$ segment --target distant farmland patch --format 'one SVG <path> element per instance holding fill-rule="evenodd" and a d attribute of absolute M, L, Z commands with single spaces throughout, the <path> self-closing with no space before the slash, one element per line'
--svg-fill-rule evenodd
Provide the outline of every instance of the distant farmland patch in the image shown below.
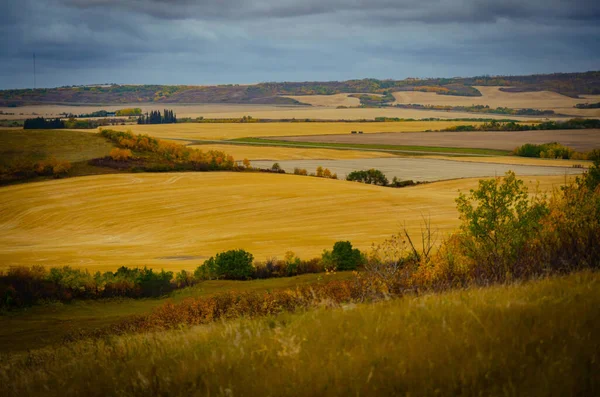
<path fill-rule="evenodd" d="M 577 151 L 585 152 L 600 147 L 600 129 L 586 129 L 584 130 L 558 130 L 536 131 L 490 131 L 456 132 L 404 133 L 388 133 L 361 135 L 325 135 L 317 137 L 293 136 L 277 138 L 282 141 L 328 143 L 343 144 L 423 146 L 458 148 L 482 148 L 502 150 L 512 150 L 518 146 L 528 143 L 541 144 L 551 142 L 558 142 Z"/>
<path fill-rule="evenodd" d="M 361 131 L 367 134 L 379 132 L 413 132 L 431 130 L 439 130 L 453 126 L 464 125 L 480 125 L 482 122 L 448 121 L 408 121 L 406 122 L 368 122 L 364 123 L 356 122 L 318 122 L 302 123 L 284 122 L 262 123 L 189 123 L 162 125 L 139 125 L 111 126 L 111 129 L 123 131 L 131 130 L 134 134 L 147 134 L 154 137 L 171 139 L 175 138 L 189 140 L 225 140 L 252 137 L 312 136 L 317 135 L 331 134 L 350 135 L 352 131 Z"/>

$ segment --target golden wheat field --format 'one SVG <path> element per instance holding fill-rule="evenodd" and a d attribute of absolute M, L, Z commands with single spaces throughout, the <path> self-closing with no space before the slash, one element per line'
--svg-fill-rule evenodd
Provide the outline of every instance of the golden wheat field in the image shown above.
<path fill-rule="evenodd" d="M 493 108 L 501 107 L 516 108 L 532 108 L 537 109 L 552 110 L 559 114 L 563 114 L 596 117 L 600 116 L 600 109 L 577 109 L 573 107 L 580 103 L 594 103 L 600 100 L 600 95 L 581 96 L 583 98 L 573 98 L 553 92 L 547 91 L 529 92 L 515 93 L 500 91 L 500 87 L 495 87 L 477 86 L 476 88 L 483 94 L 479 97 L 474 97 L 441 95 L 431 92 L 401 91 L 392 93 L 396 100 L 393 104 L 412 104 L 435 105 L 463 106 L 480 105 L 487 105 Z"/>
<path fill-rule="evenodd" d="M 344 150 L 309 148 L 275 147 L 252 145 L 212 144 L 204 145 L 190 145 L 190 147 L 204 151 L 212 150 L 223 151 L 232 156 L 237 160 L 241 160 L 246 158 L 250 160 L 299 160 L 312 159 L 317 160 L 321 159 L 336 160 L 374 158 L 394 157 L 394 155 L 389 153 L 372 151 Z"/>
<path fill-rule="evenodd" d="M 333 123 L 321 122 L 299 123 L 284 122 L 262 123 L 187 123 L 175 124 L 110 126 L 111 129 L 125 131 L 129 130 L 136 134 L 146 134 L 159 138 L 193 140 L 225 140 L 252 137 L 308 136 L 331 134 L 349 134 L 353 131 L 361 131 L 365 133 L 388 132 L 418 132 L 428 130 L 439 130 L 452 126 L 468 124 L 478 126 L 481 122 L 447 121 L 409 121 L 407 122 L 381 122 L 359 123 L 355 122 Z"/>
<path fill-rule="evenodd" d="M 234 173 L 139 174 L 91 176 L 11 186 L 0 189 L 0 262 L 4 267 L 15 265 L 75 266 L 93 270 L 113 270 L 120 266 L 144 266 L 174 270 L 195 268 L 207 258 L 223 250 L 241 248 L 249 250 L 259 261 L 271 256 L 282 256 L 290 249 L 303 258 L 319 256 L 323 249 L 330 249 L 335 241 L 348 240 L 361 249 L 365 249 L 399 231 L 405 221 L 411 231 L 419 233 L 422 216 L 431 217 L 431 223 L 443 233 L 451 231 L 459 225 L 454 202 L 458 190 L 476 187 L 477 179 L 466 179 L 441 182 L 400 189 L 386 188 L 349 182 L 290 175 Z M 545 190 L 565 182 L 565 176 L 555 177 L 524 177 L 532 186 L 538 179 Z"/>

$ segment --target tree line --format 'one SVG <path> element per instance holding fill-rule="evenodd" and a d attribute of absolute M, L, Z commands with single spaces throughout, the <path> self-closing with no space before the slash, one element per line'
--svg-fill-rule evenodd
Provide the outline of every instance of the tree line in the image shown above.
<path fill-rule="evenodd" d="M 176 123 L 177 121 L 176 115 L 173 110 L 165 109 L 162 115 L 160 111 L 151 111 L 149 114 L 148 112 L 144 115 L 140 115 L 138 119 L 138 124 L 163 124 Z"/>

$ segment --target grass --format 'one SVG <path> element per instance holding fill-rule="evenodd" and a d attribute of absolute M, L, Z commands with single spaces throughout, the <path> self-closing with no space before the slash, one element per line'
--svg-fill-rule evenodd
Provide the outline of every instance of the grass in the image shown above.
<path fill-rule="evenodd" d="M 597 395 L 600 391 L 600 341 L 596 336 L 600 323 L 600 277 L 598 273 L 585 272 L 517 285 L 456 291 L 442 294 L 406 298 L 370 305 L 354 305 L 332 310 L 323 309 L 251 320 L 243 319 L 175 331 L 85 341 L 4 358 L 0 365 L 0 394 L 7 396 L 46 395 L 125 395 L 132 396 L 165 395 L 180 396 L 203 395 L 423 395 L 526 395 L 530 396 Z"/>
<path fill-rule="evenodd" d="M 13 164 L 17 162 L 34 162 L 51 157 L 72 162 L 78 162 L 108 155 L 113 146 L 110 142 L 96 134 L 83 131 L 51 130 L 6 130 L 0 129 L 0 166 Z"/>
<path fill-rule="evenodd" d="M 473 155 L 496 156 L 507 155 L 510 151 L 490 149 L 468 148 L 439 147 L 423 146 L 388 145 L 372 144 L 331 143 L 319 142 L 300 142 L 260 138 L 238 138 L 233 142 L 252 144 L 293 147 L 301 147 L 308 148 L 312 147 L 338 149 L 363 150 L 370 150 L 387 152 L 414 153 L 419 153 L 423 154 L 434 153 L 453 155 Z"/>
<path fill-rule="evenodd" d="M 90 331 L 116 323 L 128 316 L 146 314 L 155 308 L 168 302 L 178 302 L 190 297 L 204 297 L 228 291 L 248 292 L 253 291 L 270 291 L 291 288 L 300 285 L 348 279 L 353 275 L 347 271 L 334 274 L 308 274 L 299 276 L 247 281 L 215 280 L 203 282 L 196 286 L 174 291 L 169 297 L 158 299 L 126 299 L 78 301 L 67 304 L 58 303 L 32 307 L 27 309 L 0 314 L 0 321 L 3 325 L 0 329 L 0 356 L 4 353 L 28 350 L 61 343 L 68 334 L 79 330 Z"/>
<path fill-rule="evenodd" d="M 411 121 L 409 122 L 376 122 L 370 123 L 348 122 L 326 122 L 294 123 L 290 122 L 256 123 L 189 123 L 158 125 L 139 125 L 111 126 L 111 129 L 124 131 L 129 130 L 136 134 L 147 134 L 153 137 L 171 139 L 176 138 L 188 140 L 228 140 L 240 138 L 319 135 L 328 134 L 349 134 L 353 131 L 361 131 L 365 133 L 386 132 L 416 132 L 428 130 L 440 130 L 448 127 L 467 124 L 472 125 L 480 125 L 480 122 L 443 121 Z"/>
<path fill-rule="evenodd" d="M 290 249 L 302 258 L 309 259 L 320 255 L 323 249 L 330 249 L 337 240 L 348 240 L 363 250 L 399 231 L 406 221 L 409 230 L 419 235 L 422 216 L 430 216 L 432 224 L 442 233 L 453 231 L 459 223 L 454 201 L 459 189 L 467 190 L 476 186 L 478 179 L 464 179 L 433 183 L 402 189 L 394 189 L 343 181 L 301 176 L 276 174 L 215 172 L 207 173 L 121 174 L 83 177 L 4 187 L 0 192 L 0 267 L 19 265 L 74 266 L 91 270 L 114 270 L 123 265 L 131 267 L 139 266 L 178 271 L 182 269 L 192 270 L 209 257 L 224 250 L 241 248 L 249 250 L 259 261 L 271 256 L 281 257 Z M 539 180 L 544 191 L 565 182 L 565 177 L 524 177 L 532 187 Z"/>

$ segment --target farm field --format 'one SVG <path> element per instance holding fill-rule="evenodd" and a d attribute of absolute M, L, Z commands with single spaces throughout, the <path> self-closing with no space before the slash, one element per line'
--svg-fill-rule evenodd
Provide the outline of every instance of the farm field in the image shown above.
<path fill-rule="evenodd" d="M 193 269 L 209 257 L 223 250 L 241 248 L 249 250 L 259 261 L 271 256 L 281 257 L 290 249 L 303 258 L 316 257 L 339 240 L 349 240 L 360 249 L 365 249 L 397 232 L 405 221 L 410 231 L 419 231 L 422 216 L 430 216 L 433 224 L 443 233 L 454 230 L 458 224 L 454 200 L 459 190 L 476 187 L 477 179 L 454 180 L 401 189 L 386 188 L 343 181 L 288 175 L 232 173 L 135 174 L 92 176 L 4 187 L 0 191 L 0 261 L 3 267 L 17 265 L 74 266 L 91 270 L 114 270 L 120 266 L 145 266 L 170 270 Z M 533 185 L 539 179 L 542 189 L 549 189 L 566 181 L 563 176 L 523 178 Z"/>
<path fill-rule="evenodd" d="M 226 118 L 239 118 L 250 115 L 255 118 L 270 119 L 294 119 L 339 120 L 372 120 L 378 117 L 409 118 L 417 119 L 430 118 L 450 119 L 467 118 L 507 119 L 506 115 L 478 114 L 463 112 L 434 111 L 391 108 L 359 108 L 337 109 L 333 107 L 265 105 L 209 104 L 178 104 L 162 103 L 160 104 L 135 104 L 101 105 L 92 106 L 86 105 L 77 106 L 73 105 L 31 105 L 14 108 L 0 107 L 1 114 L 0 119 L 21 119 L 40 116 L 49 117 L 58 117 L 60 113 L 84 114 L 104 109 L 111 111 L 131 107 L 140 107 L 143 112 L 154 110 L 173 109 L 179 118 L 185 117 Z M 530 121 L 535 118 L 520 116 L 509 116 L 510 119 Z"/>
<path fill-rule="evenodd" d="M 396 99 L 395 104 L 451 105 L 455 106 L 487 105 L 493 108 L 501 107 L 516 108 L 530 108 L 544 110 L 552 110 L 560 114 L 594 117 L 600 117 L 600 109 L 577 109 L 573 106 L 582 103 L 594 103 L 600 101 L 600 95 L 585 95 L 580 98 L 573 98 L 550 91 L 524 92 L 515 93 L 500 91 L 501 87 L 485 86 L 475 86 L 483 95 L 479 97 L 441 95 L 431 92 L 403 91 L 394 92 L 393 95 Z"/>
<path fill-rule="evenodd" d="M 109 394 L 136 396 L 163 395 L 220 395 L 225 384 L 229 395 L 326 396 L 373 395 L 397 395 L 400 389 L 408 395 L 454 395 L 458 389 L 464 395 L 504 395 L 509 384 L 513 394 L 523 393 L 532 396 L 565 395 L 596 395 L 600 381 L 597 357 L 600 347 L 596 333 L 600 325 L 598 272 L 582 272 L 530 282 L 405 297 L 375 304 L 354 304 L 330 310 L 318 309 L 296 314 L 282 314 L 265 318 L 243 319 L 170 331 L 85 341 L 17 354 L 0 363 L 0 394 L 8 397 L 30 395 L 59 396 L 99 396 Z"/>
<path fill-rule="evenodd" d="M 357 170 L 366 170 L 372 168 L 382 171 L 390 181 L 394 177 L 404 180 L 424 181 L 429 182 L 451 179 L 464 178 L 475 178 L 492 177 L 505 174 L 509 169 L 521 176 L 543 175 L 548 176 L 574 175 L 581 174 L 582 170 L 569 166 L 555 167 L 491 163 L 480 163 L 476 165 L 466 162 L 449 160 L 414 158 L 381 158 L 377 159 L 327 160 L 287 160 L 279 162 L 281 168 L 290 173 L 296 168 L 306 169 L 310 172 L 314 172 L 319 165 L 337 174 L 339 178 L 344 179 L 351 172 Z M 255 161 L 252 165 L 262 168 L 269 168 L 272 163 L 265 161 Z"/>
<path fill-rule="evenodd" d="M 237 160 L 242 160 L 246 158 L 250 160 L 286 160 L 321 159 L 349 159 L 394 157 L 394 155 L 389 153 L 372 151 L 347 150 L 299 148 L 275 147 L 251 145 L 225 144 L 204 144 L 202 145 L 189 145 L 189 147 L 205 151 L 212 150 L 223 151 L 232 156 Z"/>
<path fill-rule="evenodd" d="M 588 160 L 555 159 L 537 158 L 531 158 L 516 156 L 490 156 L 486 157 L 480 156 L 473 157 L 463 156 L 456 156 L 452 157 L 431 155 L 423 156 L 419 158 L 426 159 L 424 158 L 458 161 L 476 163 L 492 163 L 512 165 L 525 165 L 551 167 L 561 167 L 561 168 L 578 166 L 580 165 L 586 168 L 591 166 L 593 163 Z"/>
<path fill-rule="evenodd" d="M 340 93 L 342 94 L 324 95 L 307 95 L 289 96 L 285 96 L 285 97 L 294 99 L 300 102 L 308 104 L 312 106 L 319 107 L 333 107 L 342 106 L 355 107 L 360 105 L 360 101 L 358 98 L 350 97 L 351 93 Z"/>
<path fill-rule="evenodd" d="M 479 125 L 479 122 L 450 121 L 411 121 L 407 122 L 372 122 L 368 123 L 348 122 L 324 123 L 320 122 L 302 123 L 294 123 L 288 122 L 276 123 L 190 123 L 155 125 L 141 125 L 109 126 L 110 129 L 125 131 L 129 130 L 137 134 L 146 134 L 159 138 L 193 140 L 224 140 L 253 137 L 309 136 L 329 134 L 345 134 L 350 135 L 351 131 L 362 131 L 366 134 L 381 132 L 417 132 L 429 130 L 438 130 L 459 125 Z"/>
<path fill-rule="evenodd" d="M 586 129 L 584 130 L 559 130 L 537 131 L 491 131 L 457 132 L 403 133 L 388 133 L 360 135 L 349 134 L 343 135 L 301 136 L 277 137 L 281 141 L 351 144 L 376 145 L 396 145 L 465 148 L 484 148 L 509 151 L 526 143 L 541 144 L 551 142 L 558 142 L 579 151 L 589 151 L 600 147 L 600 129 Z"/>

